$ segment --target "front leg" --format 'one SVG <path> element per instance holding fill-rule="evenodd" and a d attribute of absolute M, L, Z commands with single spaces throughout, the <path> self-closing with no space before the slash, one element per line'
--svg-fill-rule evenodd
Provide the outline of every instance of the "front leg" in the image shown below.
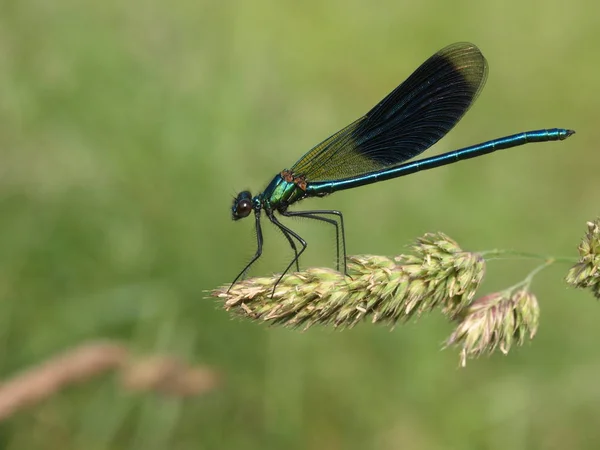
<path fill-rule="evenodd" d="M 240 278 L 244 276 L 247 270 L 259 259 L 262 254 L 263 238 L 260 220 L 260 211 L 255 211 L 255 228 L 257 240 L 257 249 L 255 254 L 250 261 L 244 268 L 236 277 L 231 284 L 227 292 L 231 289 L 231 288 Z"/>

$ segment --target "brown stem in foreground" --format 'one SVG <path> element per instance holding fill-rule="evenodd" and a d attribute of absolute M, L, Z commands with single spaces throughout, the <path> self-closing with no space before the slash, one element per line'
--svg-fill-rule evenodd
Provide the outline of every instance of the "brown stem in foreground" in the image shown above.
<path fill-rule="evenodd" d="M 120 372 L 121 387 L 130 391 L 151 391 L 166 395 L 183 397 L 199 395 L 214 389 L 220 382 L 220 375 L 212 369 L 203 367 L 191 367 L 185 363 L 169 356 L 155 356 L 131 362 L 130 351 L 121 343 L 103 341 L 87 343 L 61 353 L 36 366 L 28 369 L 0 384 L 0 421 L 5 420 L 18 411 L 46 400 L 71 385 L 83 383 L 109 372 Z"/>

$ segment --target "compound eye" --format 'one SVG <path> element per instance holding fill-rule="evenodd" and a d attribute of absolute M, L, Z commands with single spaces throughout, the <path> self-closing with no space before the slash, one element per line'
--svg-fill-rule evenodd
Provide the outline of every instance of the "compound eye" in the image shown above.
<path fill-rule="evenodd" d="M 252 203 L 250 199 L 243 199 L 239 201 L 238 201 L 236 205 L 235 211 L 235 215 L 239 218 L 247 217 L 250 213 L 252 210 Z"/>
<path fill-rule="evenodd" d="M 247 217 L 253 209 L 253 200 L 250 191 L 244 191 L 239 193 L 233 201 L 232 210 L 231 208 L 232 216 L 233 220 L 238 220 Z"/>

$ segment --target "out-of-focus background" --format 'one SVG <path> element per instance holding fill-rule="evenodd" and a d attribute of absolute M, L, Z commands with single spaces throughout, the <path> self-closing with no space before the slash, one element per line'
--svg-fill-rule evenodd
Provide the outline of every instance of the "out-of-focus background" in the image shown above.
<path fill-rule="evenodd" d="M 600 368 L 600 310 L 591 295 L 567 288 L 562 280 L 569 265 L 555 265 L 539 275 L 533 287 L 542 307 L 541 326 L 535 341 L 508 354 L 479 359 L 459 370 L 457 350 L 439 351 L 452 326 L 437 314 L 390 330 L 366 324 L 341 332 L 318 327 L 305 332 L 266 327 L 229 316 L 205 291 L 231 281 L 256 250 L 252 220 L 231 222 L 231 198 L 243 188 L 257 193 L 281 170 L 292 165 L 309 148 L 364 113 L 437 50 L 455 41 L 472 41 L 484 51 L 491 69 L 485 90 L 465 118 L 429 155 L 525 130 L 555 127 L 574 128 L 578 133 L 566 142 L 532 145 L 303 203 L 299 207 L 341 209 L 345 215 L 349 254 L 400 254 L 414 238 L 428 231 L 444 231 L 469 250 L 503 248 L 574 257 L 586 222 L 600 214 L 600 193 L 597 188 L 600 96 L 600 6 L 592 0 L 527 2 L 357 1 L 254 1 L 96 2 L 23 0 L 2 2 L 0 16 L 0 375 L 5 378 L 82 342 L 106 339 L 122 341 L 134 354 L 169 355 L 219 373 L 219 385 L 202 396 L 184 398 L 125 390 L 111 375 L 72 387 L 10 417 L 0 425 L 0 448 L 13 449 L 441 449 L 596 449 L 600 444 L 600 392 L 597 381 Z M 331 227 L 296 220 L 291 225 L 311 243 L 302 265 L 334 266 L 335 248 Z M 515 284 L 535 266 L 535 261 L 491 261 L 482 294 Z M 280 233 L 266 225 L 264 256 L 250 274 L 262 275 L 281 270 L 292 254 Z"/>

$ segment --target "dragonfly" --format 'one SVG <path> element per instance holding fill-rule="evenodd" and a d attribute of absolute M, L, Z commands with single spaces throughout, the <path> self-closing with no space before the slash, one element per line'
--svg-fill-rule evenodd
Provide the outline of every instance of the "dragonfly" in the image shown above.
<path fill-rule="evenodd" d="M 281 222 L 278 216 L 308 218 L 335 226 L 337 249 L 337 271 L 341 261 L 346 274 L 346 244 L 343 215 L 338 210 L 314 210 L 290 211 L 289 207 L 304 199 L 327 196 L 332 193 L 395 178 L 473 158 L 501 150 L 532 143 L 563 140 L 574 134 L 573 130 L 561 128 L 544 129 L 522 132 L 419 160 L 409 161 L 435 144 L 457 124 L 480 94 L 487 77 L 488 65 L 481 51 L 473 43 L 463 42 L 447 46 L 430 57 L 406 79 L 366 114 L 312 148 L 291 167 L 278 173 L 261 193 L 253 196 L 249 191 L 242 191 L 234 198 L 231 212 L 234 221 L 245 218 L 254 212 L 257 247 L 254 256 L 232 282 L 232 287 L 261 256 L 263 251 L 262 214 L 283 233 L 294 253 L 293 258 L 274 285 L 274 289 L 285 274 L 294 266 L 299 270 L 299 259 L 307 247 L 307 242 L 296 232 Z M 340 261 L 340 235 L 343 257 Z"/>

